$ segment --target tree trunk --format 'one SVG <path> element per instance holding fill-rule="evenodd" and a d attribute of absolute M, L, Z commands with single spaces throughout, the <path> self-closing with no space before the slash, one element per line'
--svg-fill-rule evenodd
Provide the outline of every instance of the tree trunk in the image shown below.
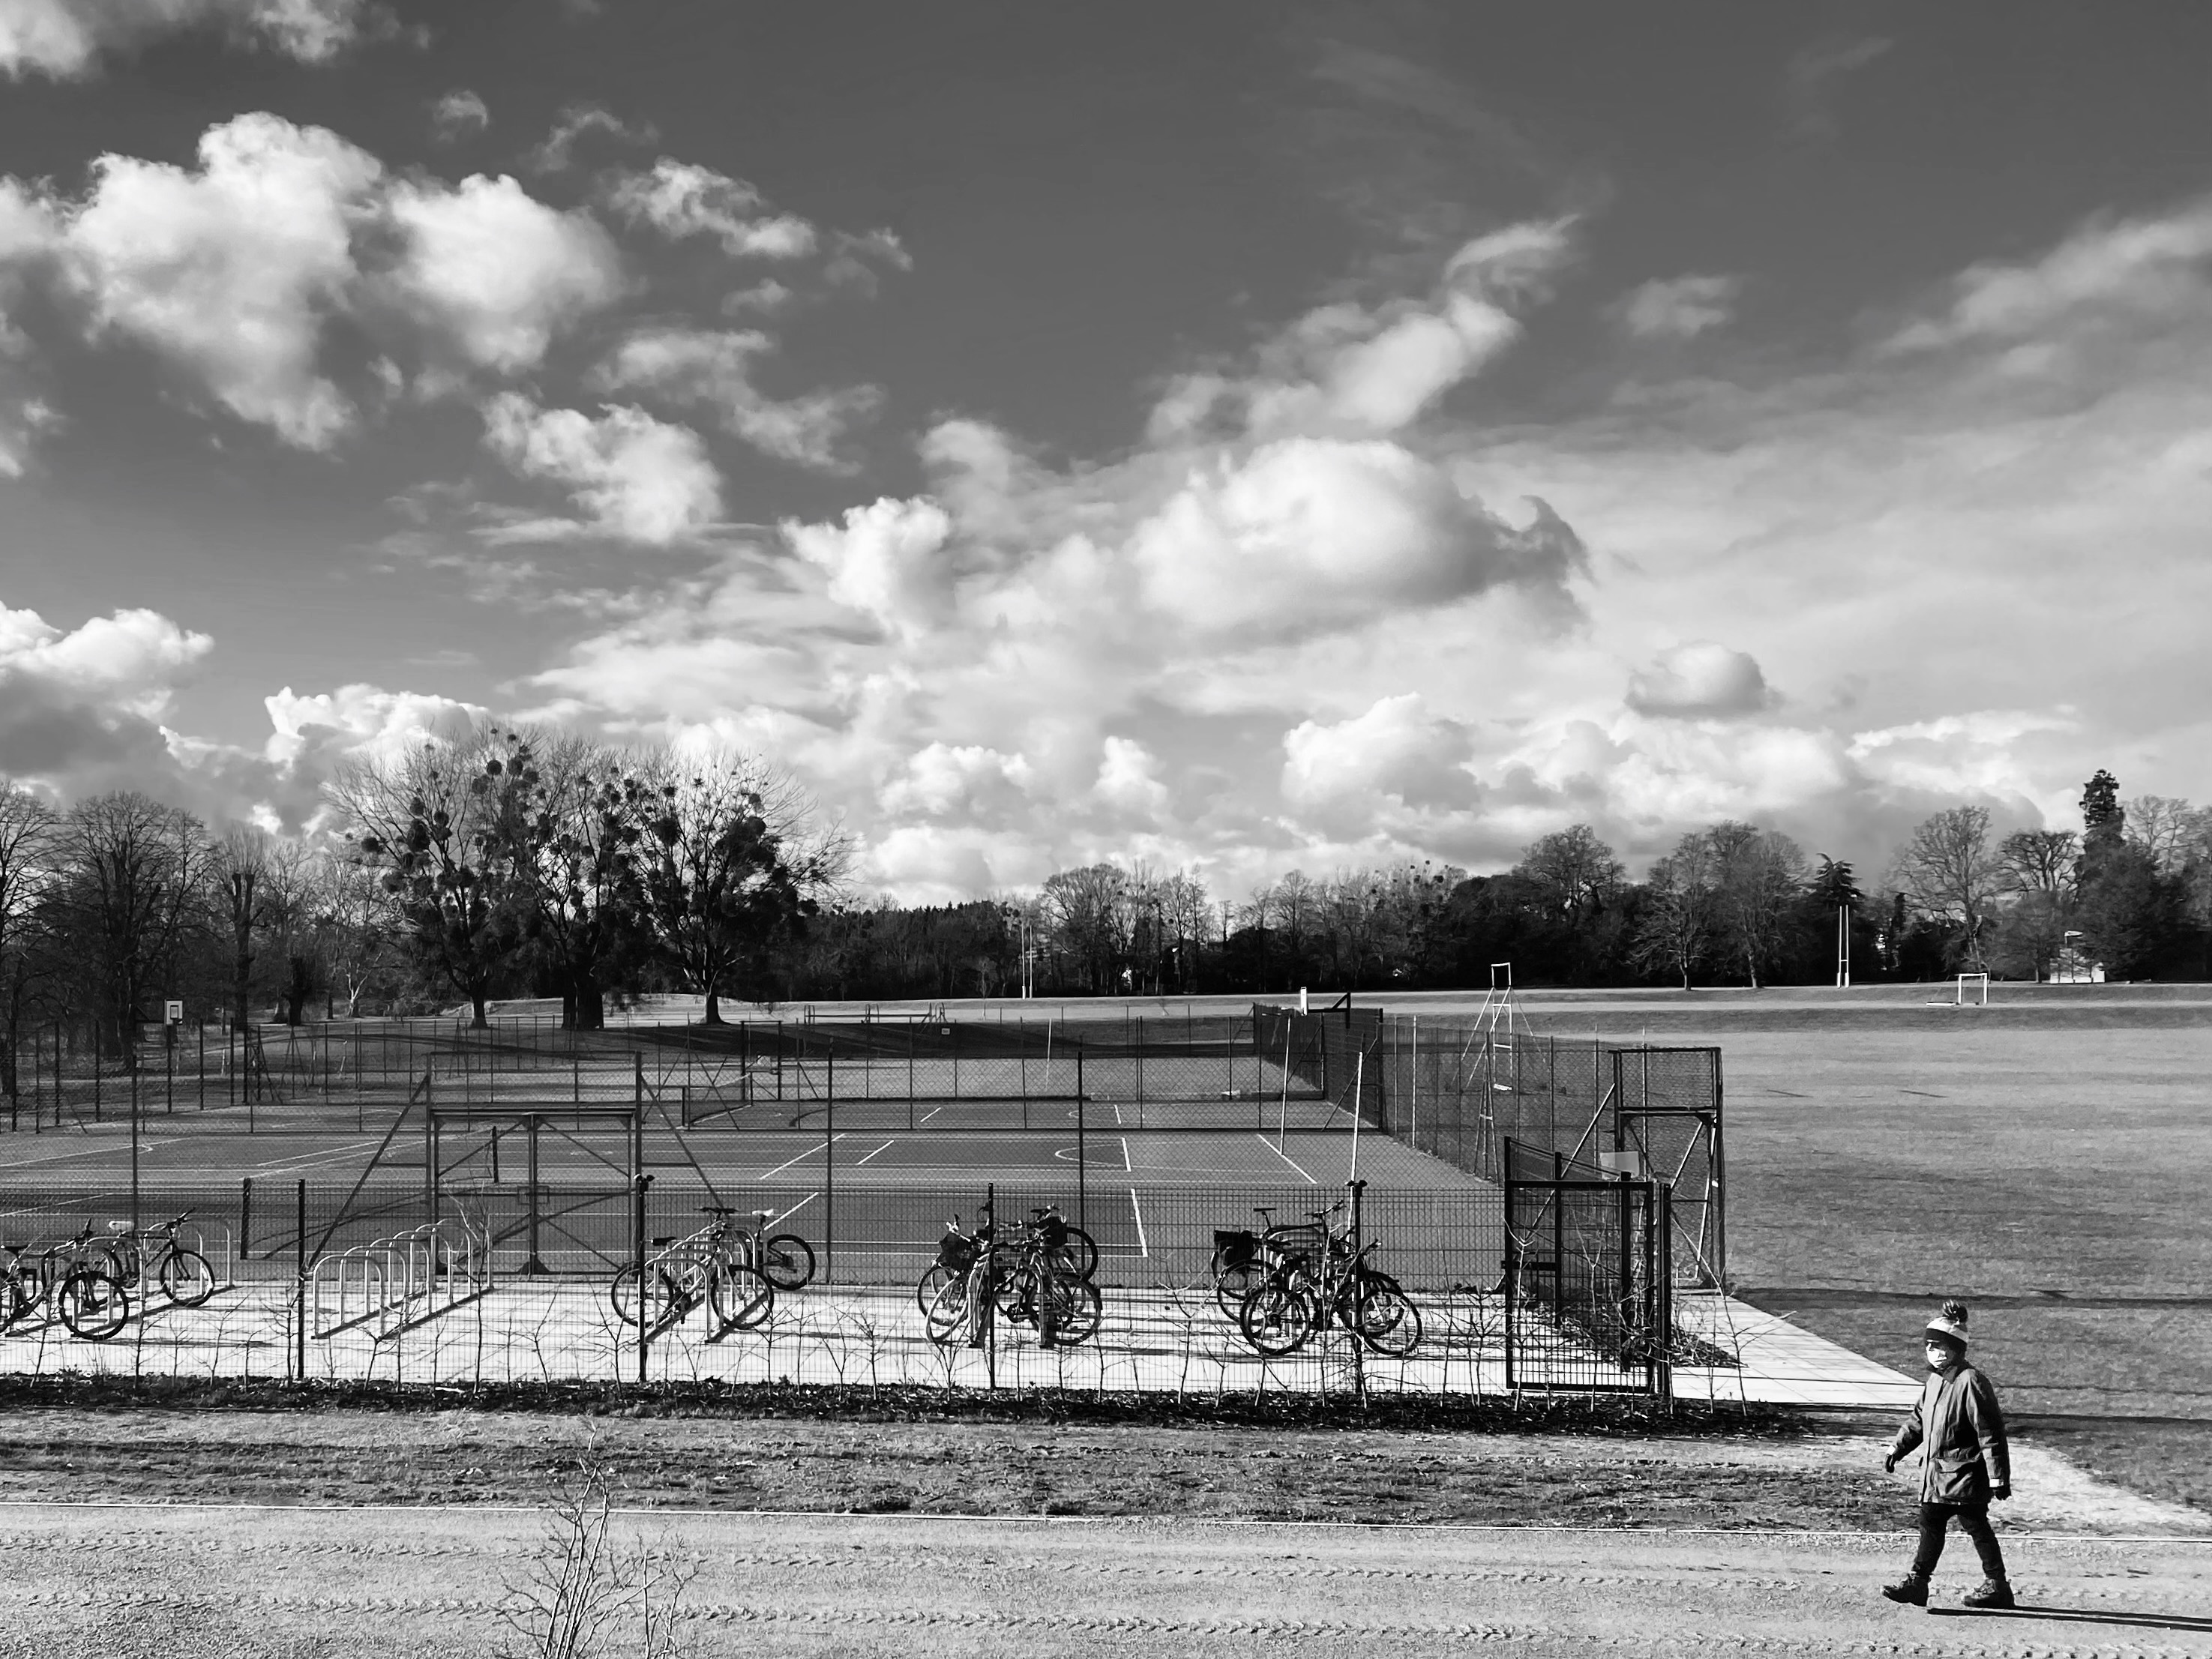
<path fill-rule="evenodd" d="M 720 1025 L 725 1024 L 719 1005 L 719 993 L 714 981 L 709 981 L 705 994 L 702 1024 L 708 1025 Z"/>
<path fill-rule="evenodd" d="M 471 993 L 471 1000 L 473 1012 L 471 1024 L 474 1029 L 487 1029 L 488 1022 L 486 1010 L 487 996 L 482 992 Z"/>
<path fill-rule="evenodd" d="M 586 969 L 575 971 L 572 979 L 571 988 L 564 999 L 564 1004 L 571 1017 L 570 1029 L 584 1031 L 599 1031 L 605 1028 L 605 996 L 594 974 Z"/>

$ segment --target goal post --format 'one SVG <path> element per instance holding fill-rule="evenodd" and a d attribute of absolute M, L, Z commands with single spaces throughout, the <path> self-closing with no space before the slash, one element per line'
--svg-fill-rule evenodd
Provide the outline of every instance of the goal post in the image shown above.
<path fill-rule="evenodd" d="M 1985 1006 L 1987 1002 L 1990 975 L 1985 972 L 1974 973 L 1960 973 L 1957 977 L 1954 1006 Z"/>

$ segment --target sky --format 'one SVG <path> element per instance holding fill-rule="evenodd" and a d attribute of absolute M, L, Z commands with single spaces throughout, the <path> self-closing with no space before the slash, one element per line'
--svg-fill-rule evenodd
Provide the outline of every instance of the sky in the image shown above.
<path fill-rule="evenodd" d="M 2004 826 L 2074 823 L 2083 779 L 2107 767 L 2127 794 L 2212 797 L 2205 624 L 2212 564 L 2212 8 L 1544 3 L 680 4 L 653 0 L 0 0 L 0 772 L 65 799 L 134 787 L 224 819 L 313 825 L 331 767 L 486 720 L 552 722 L 620 743 L 738 746 L 791 769 L 854 838 L 860 886 L 927 902 L 1030 889 L 1054 870 L 1108 858 L 1187 871 L 1234 895 L 1272 877 L 1421 860 L 1494 871 L 1542 833 L 1587 821 L 1638 870 L 1692 828 L 1749 819 L 1878 875 L 1913 823 L 1969 802 Z"/>

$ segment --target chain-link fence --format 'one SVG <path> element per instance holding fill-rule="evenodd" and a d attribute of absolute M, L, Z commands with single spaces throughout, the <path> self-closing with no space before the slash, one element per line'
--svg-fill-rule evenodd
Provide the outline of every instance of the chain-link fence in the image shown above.
<path fill-rule="evenodd" d="M 1717 1048 L 1656 1048 L 1532 1034 L 1473 1017 L 1418 1018 L 1350 1009 L 1314 1013 L 1255 1007 L 1255 1046 L 1279 1062 L 1291 1087 L 1489 1182 L 1506 1180 L 1508 1141 L 1586 1166 L 1598 1177 L 1656 1178 L 1668 1188 L 1673 1217 L 1668 1255 L 1675 1284 L 1718 1286 L 1726 1273 L 1721 1062 Z"/>
<path fill-rule="evenodd" d="M 234 1183 L 145 1188 L 134 1218 L 125 1191 L 94 1186 L 0 1187 L 0 1230 L 11 1269 L 0 1370 L 439 1381 L 726 1378 L 1223 1391 L 1283 1389 L 1493 1393 L 1507 1389 L 1504 1205 L 1490 1189 L 1400 1191 L 1225 1185 L 1093 1191 L 950 1182 L 934 1189 L 748 1186 L 741 1208 L 685 1180 L 527 1186 L 489 1181 L 447 1186 L 241 1179 Z M 1348 1281 L 1352 1260 L 1388 1278 L 1395 1300 L 1346 1297 L 1254 1327 L 1243 1308 L 1265 1266 L 1333 1233 L 1340 1241 L 1332 1285 Z M 1049 1207 L 1093 1243 L 1095 1302 L 1044 1340 L 1038 1306 L 1050 1283 L 1018 1284 L 1024 1224 Z M 948 1237 L 972 1237 L 988 1213 L 1002 1247 L 988 1318 L 940 1330 L 929 1318 Z M 766 1240 L 802 1240 L 808 1279 L 740 1306 L 698 1264 L 768 1260 Z M 63 1304 L 62 1283 L 106 1263 L 120 1289 L 97 1298 Z M 204 1263 L 180 1275 L 161 1266 L 172 1257 Z M 119 1268 L 112 1254 L 126 1240 L 136 1253 Z"/>

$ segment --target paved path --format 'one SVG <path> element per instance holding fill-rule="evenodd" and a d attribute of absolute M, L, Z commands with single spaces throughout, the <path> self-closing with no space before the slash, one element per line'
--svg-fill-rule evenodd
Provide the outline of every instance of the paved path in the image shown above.
<path fill-rule="evenodd" d="M 686 1650 L 701 1655 L 1431 1655 L 1478 1647 L 1525 1655 L 1707 1653 L 2107 1656 L 2212 1654 L 2212 1545 L 2014 1537 L 2015 1581 L 2032 1609 L 1999 1617 L 1954 1610 L 1972 1563 L 1950 1560 L 1939 1587 L 1954 1610 L 1923 1613 L 1891 1607 L 1875 1594 L 1904 1548 L 1895 1536 L 1708 1534 L 657 1513 L 615 1516 L 613 1530 L 625 1547 L 646 1535 L 696 1572 L 682 1601 Z M 501 1650 L 500 1606 L 542 1557 L 544 1517 L 516 1510 L 236 1509 L 0 1505 L 0 1656 L 465 1656 Z M 608 1650 L 642 1653 L 634 1636 Z"/>

